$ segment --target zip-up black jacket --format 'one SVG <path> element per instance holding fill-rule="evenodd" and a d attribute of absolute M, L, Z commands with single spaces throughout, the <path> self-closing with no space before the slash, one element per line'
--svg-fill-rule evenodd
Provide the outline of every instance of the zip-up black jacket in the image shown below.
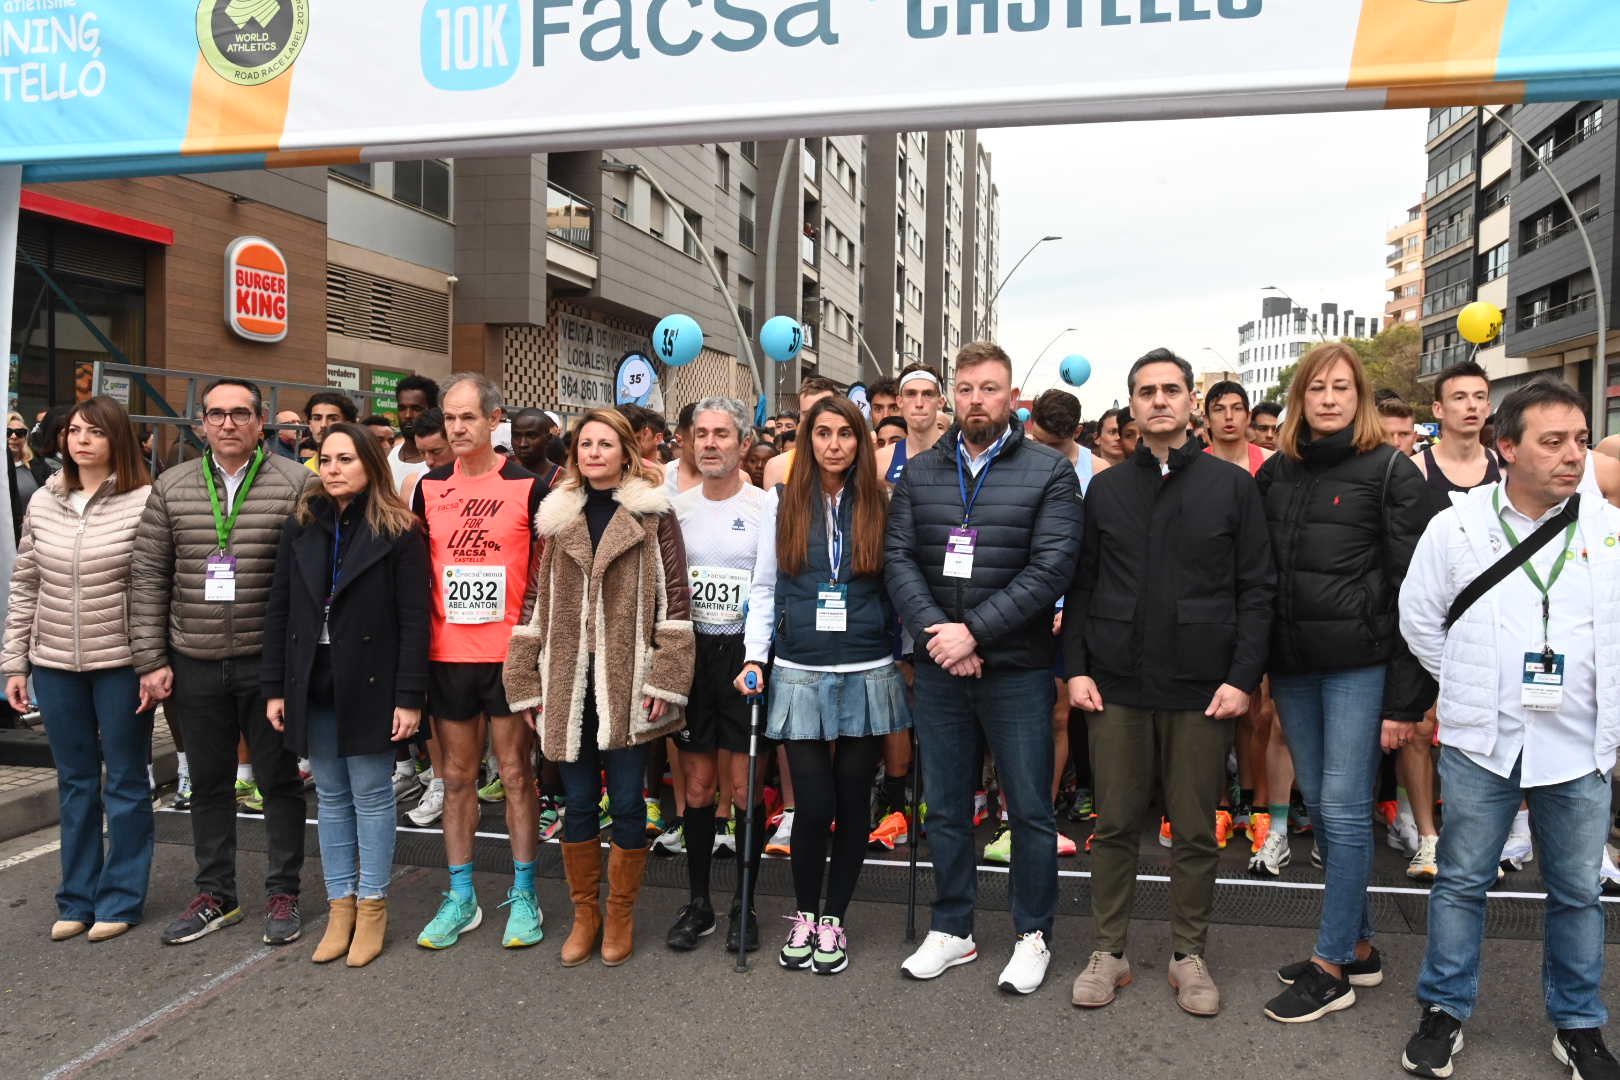
<path fill-rule="evenodd" d="M 1026 438 L 1015 418 L 1006 443 L 990 467 L 973 507 L 971 527 L 978 530 L 971 580 L 944 576 L 944 558 L 948 534 L 963 524 L 963 505 L 956 467 L 960 427 L 953 426 L 936 445 L 910 461 L 893 491 L 885 549 L 885 577 L 889 594 L 908 631 L 916 638 L 915 662 L 929 664 L 924 628 L 938 623 L 965 622 L 987 669 L 1049 669 L 1056 654 L 1051 628 L 1053 607 L 1072 585 L 1083 529 L 1082 501 L 1074 468 L 1064 456 Z M 970 494 L 975 478 L 966 476 Z"/>
<path fill-rule="evenodd" d="M 1431 496 L 1417 467 L 1388 445 L 1357 453 L 1349 429 L 1317 440 L 1301 439 L 1299 460 L 1278 452 L 1263 465 L 1256 478 L 1263 499 L 1279 578 L 1269 669 L 1272 674 L 1324 673 L 1387 664 L 1383 709 L 1384 718 L 1412 722 L 1420 720 L 1437 695 L 1434 682 L 1411 655 L 1399 631 L 1397 599 L 1414 550 L 1432 512 Z"/>
<path fill-rule="evenodd" d="M 1204 710 L 1221 683 L 1252 693 L 1263 675 L 1275 593 L 1275 571 L 1259 491 L 1247 471 L 1203 452 L 1200 441 L 1193 439 L 1169 453 L 1167 476 L 1145 442 L 1121 465 L 1096 475 L 1087 493 L 1086 528 L 1079 573 L 1064 608 L 1063 642 L 1066 674 L 1093 677 L 1104 702 L 1155 710 Z"/>

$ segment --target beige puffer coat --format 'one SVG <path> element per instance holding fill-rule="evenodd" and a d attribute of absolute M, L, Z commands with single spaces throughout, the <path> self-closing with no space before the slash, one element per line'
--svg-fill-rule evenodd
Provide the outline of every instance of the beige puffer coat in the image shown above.
<path fill-rule="evenodd" d="M 58 472 L 30 499 L 11 583 L 0 670 L 4 676 L 27 675 L 33 666 L 72 671 L 108 670 L 131 666 L 129 594 L 130 564 L 137 528 L 151 488 L 145 485 L 121 495 L 114 492 L 116 477 L 110 477 L 92 495 L 81 517 L 69 501 L 63 474 Z"/>
<path fill-rule="evenodd" d="M 319 483 L 314 474 L 296 462 L 269 453 L 248 493 L 230 538 L 229 553 L 236 558 L 236 601 L 216 604 L 204 600 L 205 562 L 218 548 L 209 497 L 202 471 L 206 459 L 186 462 L 164 472 L 155 483 L 137 532 L 131 578 L 134 664 L 143 675 L 168 664 L 171 650 L 195 660 L 220 660 L 262 653 L 263 621 L 281 533 L 306 484 Z M 226 494 L 223 478 L 215 466 L 215 483 L 223 506 Z"/>

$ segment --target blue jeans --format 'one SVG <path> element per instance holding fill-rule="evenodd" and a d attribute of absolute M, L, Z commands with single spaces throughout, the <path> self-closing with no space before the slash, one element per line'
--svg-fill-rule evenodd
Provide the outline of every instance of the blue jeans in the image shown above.
<path fill-rule="evenodd" d="M 1557 1029 L 1601 1028 L 1608 1018 L 1600 993 L 1604 964 L 1605 922 L 1599 899 L 1602 851 L 1609 830 L 1610 781 L 1596 771 L 1562 784 L 1521 789 L 1518 764 L 1509 778 L 1498 777 L 1452 747 L 1442 748 L 1438 765 L 1446 798 L 1444 822 L 1438 849 L 1438 875 L 1430 893 L 1428 942 L 1416 993 L 1421 1003 L 1436 1005 L 1459 1021 L 1468 1021 L 1477 997 L 1487 891 L 1496 882 L 1499 856 L 1521 801 L 1528 799 L 1533 836 L 1546 891 L 1542 981 L 1547 1015 Z"/>
<path fill-rule="evenodd" d="M 1325 876 L 1322 917 L 1314 954 L 1333 964 L 1354 962 L 1356 943 L 1372 936 L 1367 894 L 1374 848 L 1371 815 L 1381 752 L 1382 699 L 1386 668 L 1382 665 L 1323 674 L 1272 676 L 1272 692 L 1323 860 Z"/>
<path fill-rule="evenodd" d="M 578 761 L 557 763 L 564 790 L 563 840 L 572 843 L 594 840 L 599 836 L 599 798 L 604 774 L 612 819 L 611 838 L 615 845 L 626 850 L 637 850 L 647 846 L 646 825 L 646 805 L 643 798 L 646 751 L 645 745 L 604 751 L 599 750 L 597 712 L 593 689 L 588 682 L 583 714 Z"/>
<path fill-rule="evenodd" d="M 140 685 L 132 667 L 81 673 L 36 666 L 32 674 L 58 776 L 62 880 L 56 896 L 59 915 L 63 920 L 139 923 L 143 913 L 154 850 L 153 815 L 147 769 L 152 733 L 152 713 L 136 713 Z M 108 839 L 105 853 L 102 844 L 102 818 L 105 811 Z M 106 768 L 106 786 L 102 786 L 102 767 Z"/>
<path fill-rule="evenodd" d="M 1051 939 L 1057 899 L 1056 829 L 1051 790 L 1054 756 L 1051 716 L 1054 703 L 1054 681 L 1049 669 L 986 671 L 982 678 L 954 678 L 929 662 L 916 666 L 914 719 L 918 737 L 923 778 L 928 790 L 928 835 L 935 872 L 936 892 L 930 928 L 960 937 L 972 935 L 977 874 L 972 828 L 973 797 L 979 772 L 978 728 L 983 727 L 1008 806 L 1013 839 L 1009 886 L 1015 933 L 1039 931 Z"/>
<path fill-rule="evenodd" d="M 310 767 L 315 779 L 318 809 L 318 838 L 328 899 L 356 896 L 369 899 L 387 897 L 395 847 L 396 799 L 393 786 L 394 758 L 393 752 L 343 757 L 337 754 L 337 719 L 332 706 L 310 703 L 308 715 L 308 744 Z"/>

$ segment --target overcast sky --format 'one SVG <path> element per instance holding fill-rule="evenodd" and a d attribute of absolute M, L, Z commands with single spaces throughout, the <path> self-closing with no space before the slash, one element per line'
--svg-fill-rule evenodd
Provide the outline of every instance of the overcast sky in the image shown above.
<path fill-rule="evenodd" d="M 1091 360 L 1094 374 L 1080 392 L 1087 420 L 1125 396 L 1125 376 L 1132 360 L 1155 346 L 1172 347 L 1201 371 L 1222 366 L 1210 346 L 1237 368 L 1237 326 L 1258 314 L 1262 286 L 1278 285 L 1307 307 L 1334 300 L 1361 312 L 1383 314 L 1386 230 L 1421 198 L 1425 176 L 1425 111 L 1400 111 L 1229 118 L 984 131 L 1003 208 L 1001 274 L 1042 234 L 1064 238 L 1041 246 L 1010 281 L 998 302 L 1001 341 L 1013 357 L 1018 376 L 1055 334 L 1069 326 L 1079 329 L 1056 342 L 1024 386 L 1038 390 L 1057 384 L 1057 363 L 1074 352 Z"/>

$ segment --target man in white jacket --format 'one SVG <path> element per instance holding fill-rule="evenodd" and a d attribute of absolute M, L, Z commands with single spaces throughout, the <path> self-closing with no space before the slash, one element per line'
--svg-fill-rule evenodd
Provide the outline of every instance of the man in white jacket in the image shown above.
<path fill-rule="evenodd" d="M 1582 480 L 1588 434 L 1584 397 L 1562 381 L 1538 380 L 1509 394 L 1497 411 L 1497 430 L 1504 480 L 1452 495 L 1452 506 L 1434 517 L 1416 549 L 1400 598 L 1402 632 L 1412 652 L 1440 682 L 1438 713 L 1446 810 L 1438 851 L 1438 876 L 1429 898 L 1429 941 L 1417 991 L 1423 1016 L 1401 1059 L 1405 1070 L 1418 1076 L 1448 1077 L 1477 993 L 1487 890 L 1497 879 L 1496 858 L 1522 799 L 1528 801 L 1547 894 L 1544 972 L 1546 1008 L 1556 1031 L 1552 1052 L 1584 1080 L 1620 1078 L 1620 1068 L 1600 1037 L 1607 1015 L 1600 995 L 1605 944 L 1599 878 L 1609 820 L 1611 774 L 1620 736 L 1620 511 L 1599 497 L 1580 500 L 1578 516 L 1448 625 L 1448 610 L 1473 580 L 1563 511 Z"/>

